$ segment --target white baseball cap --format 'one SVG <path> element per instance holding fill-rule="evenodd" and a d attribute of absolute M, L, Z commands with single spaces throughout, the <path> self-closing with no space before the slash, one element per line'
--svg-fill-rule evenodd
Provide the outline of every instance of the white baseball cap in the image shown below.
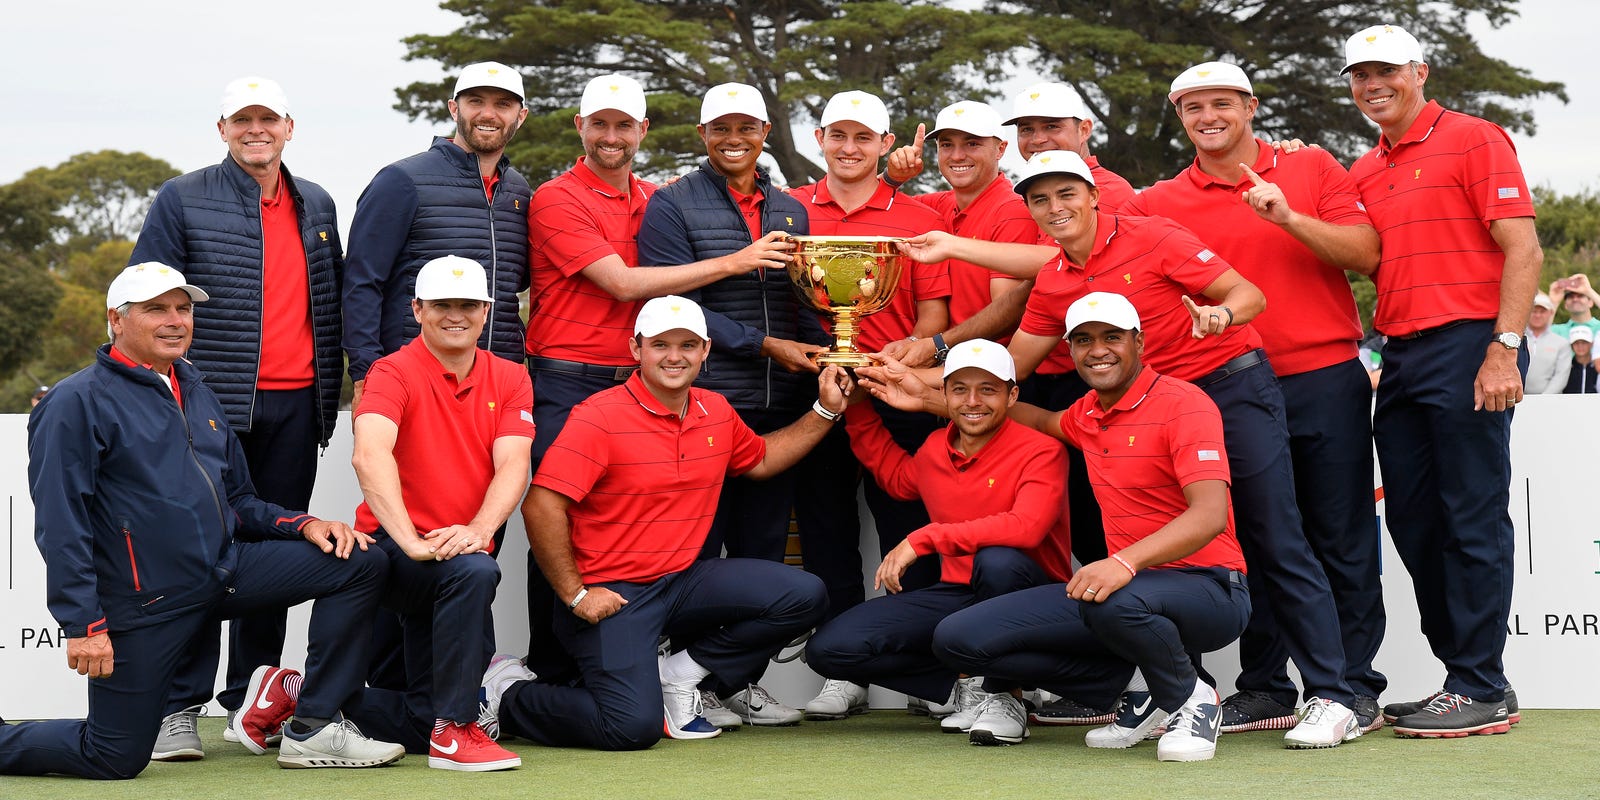
<path fill-rule="evenodd" d="M 824 128 L 841 121 L 852 121 L 860 123 L 870 130 L 881 134 L 890 132 L 890 120 L 888 111 L 882 100 L 875 95 L 862 91 L 851 90 L 835 94 L 827 103 L 820 118 L 819 127 Z"/>
<path fill-rule="evenodd" d="M 160 296 L 174 289 L 184 289 L 193 302 L 206 302 L 209 298 L 208 293 L 196 286 L 187 283 L 185 277 L 177 270 L 159 262 L 144 262 L 126 267 L 109 285 L 106 301 L 106 309 L 115 309 L 126 303 L 144 302 Z"/>
<path fill-rule="evenodd" d="M 947 355 L 942 376 L 947 379 L 958 370 L 968 367 L 975 367 L 989 373 L 1002 381 L 1015 381 L 1015 370 L 1013 358 L 1005 346 L 986 339 L 974 339 L 951 347 Z"/>
<path fill-rule="evenodd" d="M 419 300 L 466 299 L 492 302 L 493 298 L 489 293 L 486 273 L 481 264 L 474 260 L 454 255 L 447 255 L 430 260 L 419 270 L 415 283 L 414 297 Z"/>
<path fill-rule="evenodd" d="M 282 117 L 289 117 L 288 101 L 280 85 L 275 81 L 257 76 L 247 76 L 233 80 L 225 87 L 221 102 L 221 118 L 226 119 L 245 108 L 258 105 L 267 108 Z"/>
<path fill-rule="evenodd" d="M 1365 29 L 1351 36 L 1346 43 L 1346 64 L 1340 74 L 1348 73 L 1355 65 L 1366 62 L 1375 62 L 1398 65 L 1414 62 L 1426 63 L 1422 47 L 1416 38 L 1403 29 L 1392 25 L 1377 25 Z"/>
<path fill-rule="evenodd" d="M 1579 341 L 1592 342 L 1594 339 L 1594 333 L 1589 327 L 1579 324 L 1573 324 L 1569 330 L 1568 335 L 1569 342 L 1575 342 Z"/>
<path fill-rule="evenodd" d="M 1125 296 L 1110 292 L 1093 292 L 1073 302 L 1065 314 L 1065 329 L 1068 336 L 1078 327 L 1089 322 L 1103 322 L 1121 330 L 1140 330 L 1140 321 L 1137 311 Z"/>
<path fill-rule="evenodd" d="M 1053 119 L 1090 119 L 1091 115 L 1086 105 L 1074 90 L 1065 84 L 1054 82 L 1040 82 L 1025 88 L 1012 99 L 1012 117 L 1004 121 L 1004 125 L 1015 125 L 1021 118 L 1034 117 Z"/>
<path fill-rule="evenodd" d="M 1551 311 L 1555 310 L 1555 306 L 1549 295 L 1539 291 L 1535 296 L 1533 302 L 1533 306 L 1541 307 Z"/>
<path fill-rule="evenodd" d="M 611 109 L 620 111 L 637 121 L 646 119 L 646 100 L 643 88 L 635 79 L 624 75 L 613 73 L 592 78 L 585 87 L 579 106 L 579 115 L 587 117 L 599 111 Z"/>
<path fill-rule="evenodd" d="M 1015 193 L 1025 195 L 1026 187 L 1035 179 L 1048 175 L 1060 174 L 1078 176 L 1094 187 L 1095 183 L 1090 167 L 1077 152 L 1062 150 L 1050 150 L 1036 154 L 1022 164 L 1018 172 L 1019 177 L 1014 186 Z"/>
<path fill-rule="evenodd" d="M 452 97 L 458 97 L 468 89 L 483 87 L 497 88 L 512 93 L 520 100 L 525 99 L 523 79 L 520 73 L 510 67 L 498 62 L 489 61 L 470 64 L 463 68 L 456 82 Z"/>
<path fill-rule="evenodd" d="M 1172 82 L 1168 96 L 1170 102 L 1176 104 L 1183 95 L 1193 91 L 1204 89 L 1230 89 L 1240 91 L 1253 95 L 1253 89 L 1248 77 L 1242 69 L 1236 65 L 1218 61 L 1212 61 L 1194 65 L 1184 71 Z"/>
<path fill-rule="evenodd" d="M 696 302 L 680 296 L 669 295 L 650 299 L 641 308 L 634 327 L 635 335 L 653 337 L 674 329 L 688 330 L 703 339 L 709 339 L 703 310 Z"/>
<path fill-rule="evenodd" d="M 717 85 L 708 90 L 703 99 L 700 117 L 700 124 L 709 123 L 721 117 L 733 114 L 747 115 L 763 122 L 769 122 L 765 101 L 757 89 L 747 84 L 730 82 Z"/>
<path fill-rule="evenodd" d="M 926 133 L 927 137 L 935 138 L 942 132 L 949 130 L 964 132 L 972 136 L 1003 138 L 1002 125 L 999 114 L 988 104 L 974 101 L 962 100 L 948 106 L 938 112 L 934 129 Z"/>

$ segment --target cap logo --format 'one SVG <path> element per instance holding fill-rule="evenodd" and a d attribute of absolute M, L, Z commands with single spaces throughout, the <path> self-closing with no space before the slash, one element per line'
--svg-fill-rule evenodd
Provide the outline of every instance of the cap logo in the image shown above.
<path fill-rule="evenodd" d="M 163 276 L 169 274 L 170 270 L 166 268 L 161 268 L 158 272 Z"/>
<path fill-rule="evenodd" d="M 964 113 L 966 109 L 962 108 L 957 108 L 959 109 L 954 109 L 952 113 L 956 116 L 960 116 Z"/>
<path fill-rule="evenodd" d="M 971 351 L 975 354 L 981 354 L 984 348 L 980 345 L 976 345 L 971 348 Z"/>
<path fill-rule="evenodd" d="M 1201 70 L 1196 73 L 1198 77 L 1203 78 L 1207 77 L 1211 74 L 1211 70 Z"/>
<path fill-rule="evenodd" d="M 248 88 L 254 90 L 259 88 L 259 83 L 247 83 Z"/>
<path fill-rule="evenodd" d="M 739 93 L 739 89 L 728 90 L 727 95 L 729 97 L 737 97 Z"/>
<path fill-rule="evenodd" d="M 669 306 L 672 313 L 676 314 L 681 311 L 681 305 L 674 304 Z"/>
<path fill-rule="evenodd" d="M 1039 159 L 1040 164 L 1049 164 L 1052 157 L 1044 156 Z"/>
<path fill-rule="evenodd" d="M 858 99 L 851 99 L 850 101 L 851 105 L 855 106 L 859 106 L 862 102 Z"/>
<path fill-rule="evenodd" d="M 494 68 L 489 68 L 487 71 L 488 74 L 492 76 L 498 74 L 499 70 Z"/>
<path fill-rule="evenodd" d="M 1088 300 L 1087 305 L 1092 308 L 1097 307 L 1100 301 L 1096 300 Z"/>
<path fill-rule="evenodd" d="M 621 88 L 617 85 L 613 84 L 608 87 L 610 92 L 614 94 L 619 92 Z"/>
<path fill-rule="evenodd" d="M 1376 35 L 1370 35 L 1366 37 L 1366 42 L 1369 44 L 1375 43 L 1376 39 Z"/>
<path fill-rule="evenodd" d="M 1032 100 L 1037 100 L 1040 96 L 1040 92 L 1034 92 L 1029 94 L 1029 98 Z"/>
<path fill-rule="evenodd" d="M 458 278 L 464 277 L 464 271 L 460 269 L 452 270 L 452 275 Z"/>

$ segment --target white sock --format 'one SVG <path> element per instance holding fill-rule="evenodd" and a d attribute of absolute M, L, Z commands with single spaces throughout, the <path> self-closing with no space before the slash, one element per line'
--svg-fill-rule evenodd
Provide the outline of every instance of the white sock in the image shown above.
<path fill-rule="evenodd" d="M 709 675 L 711 671 L 694 661 L 686 649 L 668 656 L 661 661 L 660 668 L 660 678 L 663 683 L 674 684 L 697 684 Z"/>
<path fill-rule="evenodd" d="M 1137 666 L 1132 676 L 1124 691 L 1131 692 L 1148 692 L 1148 684 L 1140 669 Z"/>

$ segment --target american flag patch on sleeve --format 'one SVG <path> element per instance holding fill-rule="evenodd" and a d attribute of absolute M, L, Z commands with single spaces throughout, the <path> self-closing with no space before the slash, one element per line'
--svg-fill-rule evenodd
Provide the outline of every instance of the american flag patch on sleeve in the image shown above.
<path fill-rule="evenodd" d="M 1516 199 L 1520 197 L 1520 190 L 1516 187 L 1499 187 L 1497 190 L 1497 197 L 1502 200 L 1509 199 Z"/>
<path fill-rule="evenodd" d="M 519 413 L 521 420 L 530 424 L 534 424 L 534 418 L 530 411 L 526 410 L 521 410 Z"/>
<path fill-rule="evenodd" d="M 1214 253 L 1208 249 L 1203 249 L 1196 255 L 1197 259 L 1203 263 L 1209 262 L 1214 257 Z"/>
<path fill-rule="evenodd" d="M 1197 456 L 1197 461 L 1220 461 L 1220 454 L 1218 450 L 1203 449 L 1198 451 Z"/>

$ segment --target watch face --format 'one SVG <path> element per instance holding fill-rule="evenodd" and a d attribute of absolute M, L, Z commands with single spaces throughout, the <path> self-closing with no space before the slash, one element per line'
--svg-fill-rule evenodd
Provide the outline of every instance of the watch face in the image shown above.
<path fill-rule="evenodd" d="M 1515 349 L 1519 348 L 1522 340 L 1518 334 L 1510 332 L 1504 332 L 1495 336 L 1494 340 L 1509 349 Z"/>

